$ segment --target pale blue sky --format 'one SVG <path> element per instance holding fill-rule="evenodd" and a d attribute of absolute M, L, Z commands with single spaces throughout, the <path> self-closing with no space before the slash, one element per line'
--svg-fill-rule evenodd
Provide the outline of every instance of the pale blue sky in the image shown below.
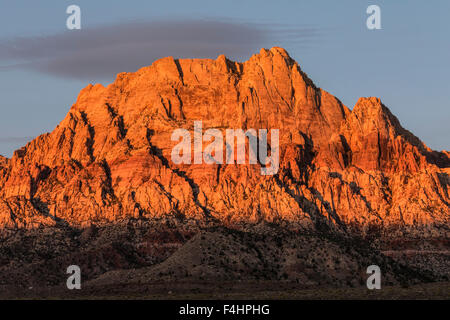
<path fill-rule="evenodd" d="M 102 1 L 0 0 L 0 154 L 9 156 L 29 138 L 51 130 L 62 120 L 75 100 L 80 90 L 90 82 L 111 83 L 116 72 L 133 71 L 140 66 L 149 65 L 160 55 L 171 55 L 175 57 L 198 56 L 215 58 L 216 52 L 222 52 L 234 59 L 245 60 L 262 47 L 283 46 L 316 84 L 335 95 L 351 108 L 360 96 L 378 96 L 400 120 L 402 125 L 414 133 L 433 149 L 449 149 L 450 125 L 450 0 L 419 1 L 410 0 L 370 1 L 361 0 L 325 1 L 233 1 Z M 82 30 L 69 32 L 66 27 L 66 7 L 72 4 L 80 5 L 82 14 Z M 382 30 L 369 31 L 366 27 L 366 8 L 370 3 L 381 6 Z M 99 65 L 95 60 L 100 55 L 104 57 L 105 64 Z M 99 36 L 111 42 L 103 44 L 95 39 Z M 127 36 L 127 32 L 133 32 L 135 38 Z"/>

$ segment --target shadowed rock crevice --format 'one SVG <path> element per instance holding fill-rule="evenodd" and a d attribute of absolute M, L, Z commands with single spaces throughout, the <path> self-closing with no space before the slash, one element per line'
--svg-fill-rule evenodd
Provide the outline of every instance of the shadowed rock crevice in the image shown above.
<path fill-rule="evenodd" d="M 171 168 L 168 160 L 164 156 L 162 150 L 151 144 L 152 130 L 147 128 L 147 133 L 146 135 L 149 147 L 150 147 L 151 154 L 156 156 L 160 160 L 163 165 L 174 173 L 178 176 L 182 178 L 188 183 L 191 188 L 193 196 L 193 200 L 196 205 L 202 210 L 206 218 L 210 219 L 215 220 L 208 208 L 207 208 L 200 203 L 198 198 L 200 189 L 198 185 L 183 171 L 178 169 Z M 158 185 L 162 186 L 161 184 Z"/>
<path fill-rule="evenodd" d="M 95 128 L 90 124 L 86 113 L 82 111 L 80 111 L 80 112 L 84 125 L 87 126 L 89 134 L 85 141 L 85 145 L 87 149 L 87 153 L 90 158 L 90 163 L 95 162 L 94 150 L 93 145 L 94 147 L 95 137 Z"/>
<path fill-rule="evenodd" d="M 45 217 L 51 218 L 53 220 L 57 223 L 57 225 L 68 227 L 70 227 L 69 223 L 63 219 L 51 214 L 47 203 L 43 202 L 40 198 L 34 198 L 30 200 L 30 201 L 33 206 L 39 213 Z"/>
<path fill-rule="evenodd" d="M 106 177 L 106 179 L 102 181 L 101 192 L 101 197 L 104 205 L 108 205 L 108 203 L 107 198 L 110 197 L 112 201 L 117 202 L 118 202 L 118 198 L 116 197 L 112 183 L 111 172 L 110 166 L 106 160 L 103 160 L 100 164 L 100 165 L 103 169 Z"/>
<path fill-rule="evenodd" d="M 336 172 L 330 172 L 329 175 L 331 178 L 335 178 L 339 180 L 343 185 L 348 185 L 353 194 L 357 195 L 363 201 L 370 213 L 372 213 L 378 217 L 382 221 L 381 217 L 373 210 L 371 204 L 364 195 L 361 194 L 361 192 L 362 188 L 358 186 L 356 182 L 353 181 L 351 182 L 344 181 L 341 174 Z"/>

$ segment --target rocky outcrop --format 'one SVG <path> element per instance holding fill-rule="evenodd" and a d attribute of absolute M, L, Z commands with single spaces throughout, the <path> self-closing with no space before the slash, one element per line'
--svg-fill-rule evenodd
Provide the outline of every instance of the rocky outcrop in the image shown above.
<path fill-rule="evenodd" d="M 447 236 L 450 215 L 448 190 L 450 161 L 448 152 L 436 152 L 429 149 L 416 137 L 402 127 L 398 120 L 378 98 L 361 98 L 352 111 L 343 105 L 337 98 L 316 86 L 283 48 L 263 49 L 244 63 L 233 62 L 220 55 L 216 60 L 164 58 L 134 73 L 121 73 L 110 86 L 89 85 L 81 91 L 66 117 L 52 132 L 38 137 L 16 152 L 10 160 L 0 161 L 0 225 L 13 228 L 28 228 L 40 225 L 66 224 L 80 226 L 113 222 L 130 217 L 154 217 L 171 216 L 175 219 L 213 220 L 227 224 L 262 221 L 278 222 L 287 221 L 308 229 L 325 225 L 344 230 L 353 229 L 395 233 L 419 231 L 422 236 Z M 202 120 L 204 130 L 214 127 L 224 133 L 226 129 L 280 129 L 280 168 L 276 175 L 261 176 L 259 164 L 204 164 L 178 165 L 171 162 L 171 150 L 178 143 L 171 140 L 172 131 L 179 128 L 191 130 L 196 120 Z"/>
<path fill-rule="evenodd" d="M 0 167 L 6 167 L 8 163 L 8 159 L 0 155 Z"/>

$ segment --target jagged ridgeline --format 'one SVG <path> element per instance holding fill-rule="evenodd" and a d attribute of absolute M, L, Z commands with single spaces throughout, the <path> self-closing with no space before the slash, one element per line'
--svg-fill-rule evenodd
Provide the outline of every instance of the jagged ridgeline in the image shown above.
<path fill-rule="evenodd" d="M 164 58 L 133 73 L 120 73 L 114 82 L 106 87 L 98 84 L 85 87 L 64 120 L 50 133 L 41 135 L 16 152 L 11 159 L 0 158 L 0 226 L 4 228 L 31 228 L 61 224 L 79 227 L 95 224 L 106 224 L 132 217 L 189 219 L 230 224 L 241 222 L 253 223 L 263 221 L 279 223 L 285 221 L 309 230 L 324 225 L 341 230 L 372 230 L 376 227 L 383 232 L 419 232 L 422 237 L 447 236 L 449 221 L 449 153 L 432 151 L 416 137 L 401 126 L 398 120 L 378 98 L 361 98 L 351 111 L 332 95 L 316 86 L 284 49 L 275 47 L 269 50 L 263 49 L 244 63 L 230 61 L 223 55 L 215 59 L 184 59 Z M 260 175 L 261 164 L 173 164 L 170 153 L 176 143 L 171 138 L 173 131 L 180 128 L 192 131 L 194 121 L 202 121 L 203 129 L 275 129 L 279 129 L 280 167 L 275 175 Z"/>

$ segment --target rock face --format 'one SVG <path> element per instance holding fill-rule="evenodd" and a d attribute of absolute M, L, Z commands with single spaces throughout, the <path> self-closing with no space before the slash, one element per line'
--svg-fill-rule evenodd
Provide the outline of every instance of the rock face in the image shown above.
<path fill-rule="evenodd" d="M 244 63 L 232 62 L 222 55 L 215 59 L 183 59 L 164 58 L 134 73 L 120 73 L 114 83 L 106 87 L 99 84 L 85 87 L 64 120 L 52 132 L 38 137 L 16 152 L 10 160 L 0 158 L 0 226 L 10 228 L 32 228 L 41 225 L 67 224 L 77 226 L 112 222 L 131 217 L 153 217 L 172 216 L 177 219 L 215 220 L 227 224 L 265 221 L 274 222 L 287 221 L 306 228 L 323 225 L 344 229 L 372 230 L 377 229 L 392 233 L 419 231 L 422 236 L 448 236 L 450 212 L 449 183 L 450 165 L 449 152 L 433 152 L 416 137 L 401 126 L 398 120 L 378 98 L 361 98 L 351 111 L 331 94 L 317 87 L 283 48 L 262 49 Z M 194 121 L 201 121 L 204 129 L 279 129 L 280 153 L 280 168 L 276 175 L 262 176 L 259 164 L 207 164 L 175 165 L 171 159 L 171 150 L 179 142 L 170 140 L 174 130 L 182 127 L 192 132 Z"/>

